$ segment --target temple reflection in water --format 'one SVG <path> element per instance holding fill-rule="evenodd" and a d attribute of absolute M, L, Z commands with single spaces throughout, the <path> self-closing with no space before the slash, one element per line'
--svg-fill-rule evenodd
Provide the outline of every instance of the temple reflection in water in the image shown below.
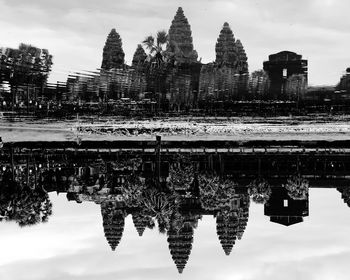
<path fill-rule="evenodd" d="M 184 152 L 180 150 L 168 150 L 162 153 L 152 150 L 141 151 L 122 149 L 116 151 L 89 149 L 41 149 L 7 148 L 2 150 L 0 157 L 1 190 L 0 195 L 1 220 L 17 222 L 21 227 L 47 221 L 52 213 L 52 205 L 48 196 L 50 192 L 65 193 L 68 200 L 80 203 L 91 201 L 100 205 L 105 238 L 113 252 L 122 241 L 126 217 L 130 214 L 138 235 L 142 236 L 145 230 L 157 228 L 159 232 L 166 235 L 170 254 L 179 272 L 182 273 L 190 256 L 198 222 L 205 214 L 215 217 L 218 240 L 225 254 L 229 255 L 234 248 L 236 242 L 242 238 L 248 223 L 250 202 L 264 204 L 264 213 L 272 222 L 287 226 L 302 222 L 308 215 L 309 187 L 332 187 L 339 191 L 344 202 L 350 205 L 350 160 L 348 154 L 343 152 L 306 152 L 302 150 L 296 153 L 281 149 L 273 152 L 255 152 L 244 150 L 239 152 L 214 150 Z"/>

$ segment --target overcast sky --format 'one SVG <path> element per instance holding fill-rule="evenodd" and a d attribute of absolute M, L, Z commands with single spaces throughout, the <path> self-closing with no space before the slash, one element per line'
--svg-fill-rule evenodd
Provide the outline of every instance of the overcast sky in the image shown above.
<path fill-rule="evenodd" d="M 302 54 L 304 58 L 309 60 L 309 83 L 313 85 L 335 84 L 350 64 L 350 21 L 347 14 L 350 9 L 350 1 L 346 0 L 196 0 L 97 0 L 0 0 L 0 46 L 9 47 L 17 47 L 21 42 L 29 43 L 41 48 L 47 48 L 54 57 L 54 65 L 50 81 L 65 80 L 69 71 L 93 70 L 101 66 L 102 51 L 107 35 L 113 27 L 121 36 L 127 63 L 130 63 L 137 44 L 141 42 L 146 35 L 153 34 L 162 29 L 168 30 L 178 7 L 182 6 L 185 14 L 191 24 L 194 46 L 203 62 L 212 62 L 215 58 L 215 44 L 223 24 L 226 20 L 230 25 L 236 38 L 241 40 L 247 52 L 250 72 L 261 69 L 263 61 L 271 54 L 284 50 L 289 50 Z"/>

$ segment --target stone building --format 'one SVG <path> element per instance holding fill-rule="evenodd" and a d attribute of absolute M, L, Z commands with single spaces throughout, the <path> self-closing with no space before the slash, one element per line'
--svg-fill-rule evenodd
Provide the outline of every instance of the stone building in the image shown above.
<path fill-rule="evenodd" d="M 263 62 L 263 68 L 268 74 L 270 82 L 270 88 L 269 99 L 274 100 L 290 100 L 292 97 L 290 93 L 287 93 L 287 82 L 290 77 L 294 75 L 303 75 L 305 82 L 301 83 L 303 88 L 305 83 L 307 84 L 307 67 L 308 63 L 306 59 L 302 59 L 302 56 L 290 51 L 283 51 L 278 53 L 270 55 L 268 61 Z"/>

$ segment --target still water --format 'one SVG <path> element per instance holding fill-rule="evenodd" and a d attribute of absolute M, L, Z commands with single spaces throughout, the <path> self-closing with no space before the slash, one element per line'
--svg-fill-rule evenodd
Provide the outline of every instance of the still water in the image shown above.
<path fill-rule="evenodd" d="M 348 279 L 348 260 L 350 256 L 350 228 L 346 221 L 350 219 L 350 209 L 347 203 L 350 197 L 348 172 L 349 156 L 342 154 L 295 155 L 266 154 L 262 155 L 198 154 L 194 153 L 183 155 L 168 153 L 159 158 L 149 154 L 133 153 L 106 154 L 98 153 L 57 151 L 21 152 L 10 154 L 4 152 L 1 156 L 1 211 L 2 221 L 0 225 L 0 279 L 203 279 Z"/>

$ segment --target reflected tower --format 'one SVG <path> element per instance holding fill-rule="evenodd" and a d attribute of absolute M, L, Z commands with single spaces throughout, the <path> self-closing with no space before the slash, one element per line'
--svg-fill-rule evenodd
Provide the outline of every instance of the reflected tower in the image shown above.
<path fill-rule="evenodd" d="M 106 239 L 112 250 L 114 251 L 120 242 L 123 234 L 125 223 L 125 215 L 126 217 L 125 211 L 117 208 L 115 203 L 111 202 L 103 202 L 101 205 L 101 210 L 103 221 L 103 226 Z"/>
<path fill-rule="evenodd" d="M 238 223 L 238 219 L 235 213 L 229 213 L 225 215 L 225 213 L 221 213 L 217 216 L 216 220 L 216 224 L 217 234 L 223 249 L 226 255 L 230 255 L 231 252 L 236 240 L 237 236 Z"/>
<path fill-rule="evenodd" d="M 194 230 L 189 224 L 185 224 L 180 230 L 172 229 L 168 230 L 168 241 L 169 245 L 170 253 L 179 273 L 182 273 L 186 265 L 190 255 L 192 247 Z"/>
<path fill-rule="evenodd" d="M 151 217 L 143 215 L 142 213 L 138 212 L 137 213 L 133 213 L 132 216 L 133 223 L 139 236 L 141 237 L 143 234 L 146 228 L 153 228 L 154 226 L 154 222 Z"/>
<path fill-rule="evenodd" d="M 231 200 L 229 211 L 226 207 L 218 212 L 216 216 L 216 224 L 217 234 L 223 249 L 226 255 L 230 255 L 230 254 L 237 239 L 240 240 L 242 237 L 247 225 L 249 214 L 249 208 L 250 202 L 248 194 L 238 194 L 235 198 Z"/>

